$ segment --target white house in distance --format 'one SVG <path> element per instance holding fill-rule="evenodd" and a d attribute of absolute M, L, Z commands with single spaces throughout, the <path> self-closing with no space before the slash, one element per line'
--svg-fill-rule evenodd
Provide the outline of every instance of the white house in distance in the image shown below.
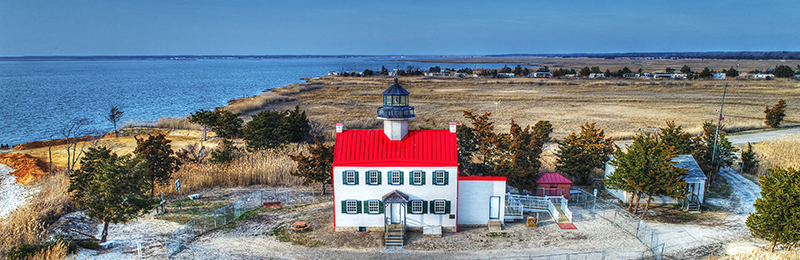
<path fill-rule="evenodd" d="M 690 193 L 687 197 L 685 202 L 691 211 L 694 207 L 698 207 L 704 200 L 704 191 L 707 178 L 700 167 L 692 156 L 693 155 L 679 155 L 671 160 L 677 162 L 674 166 L 683 168 L 688 170 L 687 174 L 684 178 L 684 180 L 688 185 Z M 607 191 L 624 202 L 629 203 L 630 196 L 631 194 L 623 190 L 607 189 Z M 660 196 L 658 197 L 654 197 L 650 204 L 666 204 L 683 203 L 673 198 Z M 611 165 L 607 162 L 605 168 L 605 176 L 606 178 L 617 169 Z M 641 203 L 645 203 L 647 198 L 644 195 L 640 200 Z"/>
<path fill-rule="evenodd" d="M 441 234 L 441 231 L 456 232 L 459 225 L 488 225 L 492 222 L 501 225 L 504 217 L 505 187 L 506 177 L 458 177 L 458 167 L 456 133 L 456 123 L 450 123 L 449 129 L 429 130 L 408 130 L 408 121 L 415 118 L 414 106 L 409 106 L 409 92 L 400 86 L 395 78 L 395 83 L 383 93 L 383 106 L 377 109 L 377 118 L 384 120 L 384 129 L 366 130 L 345 130 L 341 124 L 336 124 L 336 137 L 333 165 L 334 231 L 387 231 L 387 245 L 391 245 L 391 234 L 398 234 L 400 247 L 406 230 L 431 232 Z"/>

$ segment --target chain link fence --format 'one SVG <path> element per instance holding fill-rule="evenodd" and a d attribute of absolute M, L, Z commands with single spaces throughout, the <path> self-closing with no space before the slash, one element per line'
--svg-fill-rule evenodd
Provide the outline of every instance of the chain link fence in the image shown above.
<path fill-rule="evenodd" d="M 628 233 L 635 236 L 639 240 L 649 249 L 643 253 L 643 258 L 654 258 L 658 260 L 663 259 L 665 245 L 655 230 L 640 218 L 621 208 L 605 200 L 598 198 L 587 192 L 580 190 L 580 193 L 574 193 L 570 195 L 570 205 L 577 205 L 609 221 Z"/>
<path fill-rule="evenodd" d="M 265 202 L 280 202 L 280 206 L 286 206 L 332 200 L 331 185 L 318 185 L 313 186 L 290 188 L 281 188 L 257 191 L 243 196 L 234 202 L 216 210 L 194 218 L 171 233 L 165 240 L 166 254 L 167 258 L 171 258 L 176 255 L 192 240 L 198 236 L 233 222 L 246 212 L 263 206 Z M 200 259 L 227 259 L 229 258 L 200 257 Z M 272 258 L 252 258 L 255 259 L 274 259 Z M 230 258 L 233 259 L 251 259 L 249 258 Z"/>
<path fill-rule="evenodd" d="M 210 248 L 190 244 L 184 246 L 184 249 L 180 252 L 169 259 L 186 260 L 193 260 L 197 259 L 210 260 L 286 260 L 289 258 L 282 258 L 262 256 L 258 256 L 239 254 L 232 253 Z"/>

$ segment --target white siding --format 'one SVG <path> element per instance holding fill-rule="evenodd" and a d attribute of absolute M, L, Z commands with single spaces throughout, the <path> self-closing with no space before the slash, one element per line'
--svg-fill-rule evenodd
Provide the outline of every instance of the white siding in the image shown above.
<path fill-rule="evenodd" d="M 465 225 L 485 225 L 489 223 L 490 197 L 495 196 L 500 196 L 500 217 L 498 220 L 503 221 L 505 208 L 505 181 L 459 181 L 459 215 L 458 224 Z"/>
<path fill-rule="evenodd" d="M 425 225 L 456 226 L 456 219 L 450 219 L 449 215 L 458 213 L 457 191 L 458 187 L 457 174 L 457 167 L 348 167 L 340 166 L 333 169 L 334 198 L 334 214 L 336 227 L 356 226 L 365 227 L 384 226 L 384 214 L 352 214 L 342 213 L 341 204 L 343 200 L 379 200 L 388 193 L 396 189 L 409 196 L 409 200 L 423 200 L 431 202 L 438 199 L 450 201 L 450 214 L 407 214 L 407 209 L 402 213 L 406 215 L 406 224 L 410 227 L 421 227 Z M 347 170 L 354 170 L 358 172 L 358 185 L 344 185 L 342 179 L 342 173 Z M 411 185 L 410 180 L 411 172 L 418 170 L 425 171 L 425 185 Z M 389 172 L 396 170 L 403 171 L 403 185 L 390 185 L 388 181 Z M 444 170 L 448 172 L 448 185 L 434 185 L 434 171 Z M 381 171 L 381 185 L 367 185 L 367 172 L 372 170 Z M 389 213 L 388 207 L 385 213 Z"/>

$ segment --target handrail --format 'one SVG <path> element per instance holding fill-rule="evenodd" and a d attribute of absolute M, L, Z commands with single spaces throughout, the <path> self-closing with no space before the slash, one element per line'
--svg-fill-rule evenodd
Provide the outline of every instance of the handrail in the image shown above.
<path fill-rule="evenodd" d="M 562 196 L 560 205 L 562 210 L 567 218 L 568 218 L 569 222 L 572 222 L 573 220 L 573 214 L 569 208 L 568 207 L 568 202 L 565 198 L 564 200 L 563 196 Z"/>

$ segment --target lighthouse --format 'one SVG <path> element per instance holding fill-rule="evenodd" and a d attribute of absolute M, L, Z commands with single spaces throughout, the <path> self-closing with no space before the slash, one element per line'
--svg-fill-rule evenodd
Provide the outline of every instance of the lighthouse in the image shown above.
<path fill-rule="evenodd" d="M 409 92 L 402 87 L 398 82 L 396 77 L 393 84 L 383 92 L 383 106 L 377 108 L 377 118 L 384 121 L 384 134 L 392 141 L 400 141 L 408 134 L 408 120 L 415 118 L 414 107 L 409 105 Z"/>

